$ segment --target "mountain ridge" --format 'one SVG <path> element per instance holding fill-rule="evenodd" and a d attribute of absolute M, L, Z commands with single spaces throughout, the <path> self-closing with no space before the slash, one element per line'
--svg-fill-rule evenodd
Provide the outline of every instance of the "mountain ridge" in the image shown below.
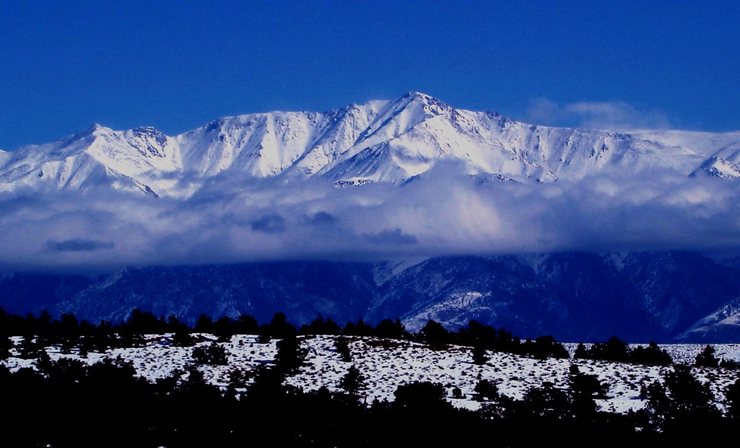
<path fill-rule="evenodd" d="M 456 108 L 434 97 L 418 92 L 410 92 L 395 100 L 375 100 L 320 112 L 269 112 L 222 117 L 192 130 L 171 137 L 149 125 L 118 131 L 96 124 L 84 131 L 46 144 L 25 146 L 9 152 L 0 152 L 0 192 L 27 189 L 41 191 L 87 191 L 105 188 L 153 196 L 189 197 L 208 180 L 231 174 L 245 181 L 276 178 L 291 180 L 319 177 L 346 185 L 385 182 L 400 185 L 411 178 L 425 173 L 442 160 L 457 160 L 468 174 L 500 176 L 523 182 L 549 182 L 561 179 L 576 179 L 603 171 L 636 174 L 654 169 L 669 169 L 685 175 L 704 175 L 733 179 L 740 178 L 740 132 L 710 133 L 683 131 L 611 131 L 541 126 L 515 121 L 494 112 L 479 112 Z"/>

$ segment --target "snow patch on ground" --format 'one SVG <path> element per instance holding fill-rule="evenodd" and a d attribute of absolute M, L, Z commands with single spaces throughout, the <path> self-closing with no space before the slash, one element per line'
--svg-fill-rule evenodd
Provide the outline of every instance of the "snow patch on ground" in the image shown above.
<path fill-rule="evenodd" d="M 550 382 L 556 387 L 567 388 L 570 364 L 577 364 L 582 373 L 593 374 L 609 386 L 608 399 L 598 400 L 601 409 L 616 412 L 625 412 L 642 408 L 645 403 L 639 396 L 641 386 L 660 380 L 673 368 L 635 365 L 587 360 L 557 359 L 538 360 L 533 358 L 505 353 L 488 352 L 489 360 L 483 365 L 472 364 L 471 348 L 458 346 L 435 349 L 420 343 L 364 337 L 348 337 L 352 362 L 343 362 L 335 349 L 335 336 L 306 336 L 300 338 L 302 346 L 308 350 L 306 361 L 297 373 L 287 378 L 286 383 L 309 391 L 324 387 L 338 392 L 340 380 L 354 364 L 365 377 L 364 401 L 369 404 L 376 400 L 393 400 L 397 386 L 417 381 L 428 381 L 443 384 L 448 392 L 449 401 L 456 406 L 472 409 L 480 407 L 481 403 L 475 400 L 474 387 L 481 378 L 497 383 L 501 393 L 516 399 L 522 398 L 529 388 L 542 386 L 543 382 Z M 92 364 L 107 358 L 132 362 L 139 375 L 152 382 L 184 370 L 191 364 L 193 347 L 176 347 L 171 345 L 171 335 L 149 335 L 144 347 L 114 349 L 101 353 L 91 353 L 82 361 Z M 255 335 L 236 335 L 228 342 L 218 343 L 226 348 L 230 360 L 227 366 L 199 365 L 208 383 L 224 387 L 228 384 L 228 372 L 233 369 L 252 371 L 261 364 L 271 364 L 277 351 L 277 340 L 261 343 Z M 693 372 L 701 381 L 709 383 L 718 407 L 723 407 L 725 389 L 740 377 L 740 372 L 724 369 L 694 368 Z M 704 346 L 697 344 L 668 344 L 663 346 L 677 363 L 690 364 Z M 740 344 L 716 344 L 716 357 L 740 361 Z M 23 368 L 33 368 L 36 361 L 18 358 L 15 348 L 10 358 L 0 363 L 13 371 Z M 81 359 L 76 352 L 63 354 L 58 346 L 50 346 L 46 351 L 53 360 L 64 358 Z M 199 335 L 205 340 L 197 345 L 209 344 L 217 339 L 210 335 Z M 463 398 L 452 398 L 452 391 L 459 387 Z M 578 344 L 565 344 L 571 355 Z M 22 338 L 13 338 L 17 345 Z"/>

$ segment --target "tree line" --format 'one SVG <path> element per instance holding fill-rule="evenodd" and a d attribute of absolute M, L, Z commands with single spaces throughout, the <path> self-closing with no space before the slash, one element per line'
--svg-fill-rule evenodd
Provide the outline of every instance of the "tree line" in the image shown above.
<path fill-rule="evenodd" d="M 454 331 L 431 319 L 416 333 L 408 332 L 399 319 L 384 319 L 374 325 L 361 320 L 340 325 L 331 319 L 318 317 L 308 324 L 297 327 L 289 321 L 284 313 L 277 312 L 270 321 L 261 324 L 251 315 L 242 315 L 235 319 L 226 316 L 214 319 L 203 313 L 192 326 L 175 317 L 157 317 L 150 312 L 134 309 L 126 320 L 116 324 L 105 321 L 96 324 L 78 320 L 73 314 L 63 314 L 56 320 L 47 312 L 22 316 L 10 314 L 0 308 L 0 359 L 7 357 L 12 346 L 8 336 L 24 336 L 18 350 L 22 358 L 34 358 L 42 348 L 51 345 L 59 345 L 65 354 L 76 348 L 83 357 L 92 351 L 102 352 L 108 349 L 142 346 L 146 343 L 145 334 L 172 334 L 171 344 L 178 346 L 191 346 L 200 341 L 199 333 L 215 334 L 222 343 L 237 334 L 256 334 L 261 342 L 298 335 L 360 336 L 421 342 L 439 348 L 452 344 L 472 347 L 473 363 L 485 364 L 488 359 L 487 351 L 500 352 L 529 356 L 539 359 L 554 358 L 570 358 L 566 348 L 552 336 L 522 339 L 514 335 L 510 331 L 473 321 Z M 663 366 L 672 365 L 673 361 L 668 353 L 653 342 L 645 346 L 632 347 L 615 336 L 606 341 L 593 344 L 588 348 L 582 343 L 575 349 L 574 358 Z M 717 358 L 713 347 L 707 346 L 696 358 L 695 366 L 703 367 L 738 368 L 738 364 L 731 360 Z M 198 348 L 196 355 L 203 363 L 222 364 L 217 346 Z"/>

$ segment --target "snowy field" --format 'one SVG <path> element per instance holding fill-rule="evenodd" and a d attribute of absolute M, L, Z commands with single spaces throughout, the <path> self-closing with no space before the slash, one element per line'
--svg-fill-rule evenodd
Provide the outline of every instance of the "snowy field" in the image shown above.
<path fill-rule="evenodd" d="M 567 387 L 570 364 L 577 364 L 583 373 L 597 375 L 601 381 L 609 385 L 608 399 L 598 401 L 602 409 L 619 412 L 641 408 L 645 403 L 638 398 L 641 386 L 662 378 L 672 368 L 646 366 L 586 360 L 537 359 L 504 353 L 488 352 L 490 360 L 484 365 L 474 365 L 470 347 L 450 346 L 444 349 L 433 349 L 421 343 L 349 336 L 352 362 L 343 362 L 334 347 L 335 336 L 309 336 L 300 338 L 302 347 L 309 349 L 306 361 L 301 370 L 286 380 L 288 384 L 311 390 L 326 387 L 331 390 L 339 390 L 339 381 L 354 364 L 365 377 L 364 399 L 369 403 L 375 400 L 392 400 L 396 386 L 416 381 L 428 381 L 442 384 L 447 388 L 449 400 L 457 406 L 475 409 L 481 404 L 473 399 L 475 386 L 479 379 L 491 380 L 497 384 L 501 393 L 519 400 L 529 387 L 539 387 L 546 381 L 558 387 Z M 103 353 L 91 353 L 84 360 L 91 364 L 106 358 L 119 358 L 132 362 L 139 375 L 151 381 L 184 371 L 192 361 L 192 347 L 174 347 L 170 345 L 170 335 L 149 336 L 146 347 L 113 349 Z M 260 364 L 271 364 L 276 353 L 276 341 L 258 343 L 257 336 L 237 335 L 224 345 L 230 358 L 227 366 L 199 365 L 210 384 L 225 386 L 228 382 L 228 372 L 233 369 L 250 371 Z M 723 407 L 723 390 L 740 377 L 740 371 L 708 368 L 693 368 L 695 374 L 701 381 L 709 383 L 719 407 Z M 694 344 L 662 345 L 677 363 L 691 363 L 704 346 Z M 716 344 L 716 357 L 740 361 L 740 344 Z M 12 370 L 34 366 L 34 361 L 12 356 L 2 363 Z M 79 359 L 76 354 L 61 354 L 59 347 L 51 346 L 46 349 L 52 359 L 64 357 Z M 459 388 L 463 398 L 452 398 L 454 388 Z M 216 339 L 209 335 L 201 335 L 205 340 L 200 345 Z M 566 344 L 566 348 L 572 353 L 577 344 Z"/>

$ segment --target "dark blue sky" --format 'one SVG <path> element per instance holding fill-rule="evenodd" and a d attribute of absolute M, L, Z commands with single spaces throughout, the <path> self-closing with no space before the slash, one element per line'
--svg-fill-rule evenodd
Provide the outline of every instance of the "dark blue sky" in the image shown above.
<path fill-rule="evenodd" d="M 712 130 L 740 130 L 740 2 L 539 2 L 365 2 L 355 1 L 317 2 L 121 1 L 27 2 L 0 0 L 0 148 L 9 149 L 28 143 L 45 142 L 99 122 L 118 129 L 148 124 L 174 134 L 223 115 L 280 109 L 322 110 L 374 98 L 394 98 L 409 90 L 422 90 L 459 107 L 493 110 L 518 118 L 573 125 L 589 123 L 578 103 L 616 107 L 622 121 Z"/>

